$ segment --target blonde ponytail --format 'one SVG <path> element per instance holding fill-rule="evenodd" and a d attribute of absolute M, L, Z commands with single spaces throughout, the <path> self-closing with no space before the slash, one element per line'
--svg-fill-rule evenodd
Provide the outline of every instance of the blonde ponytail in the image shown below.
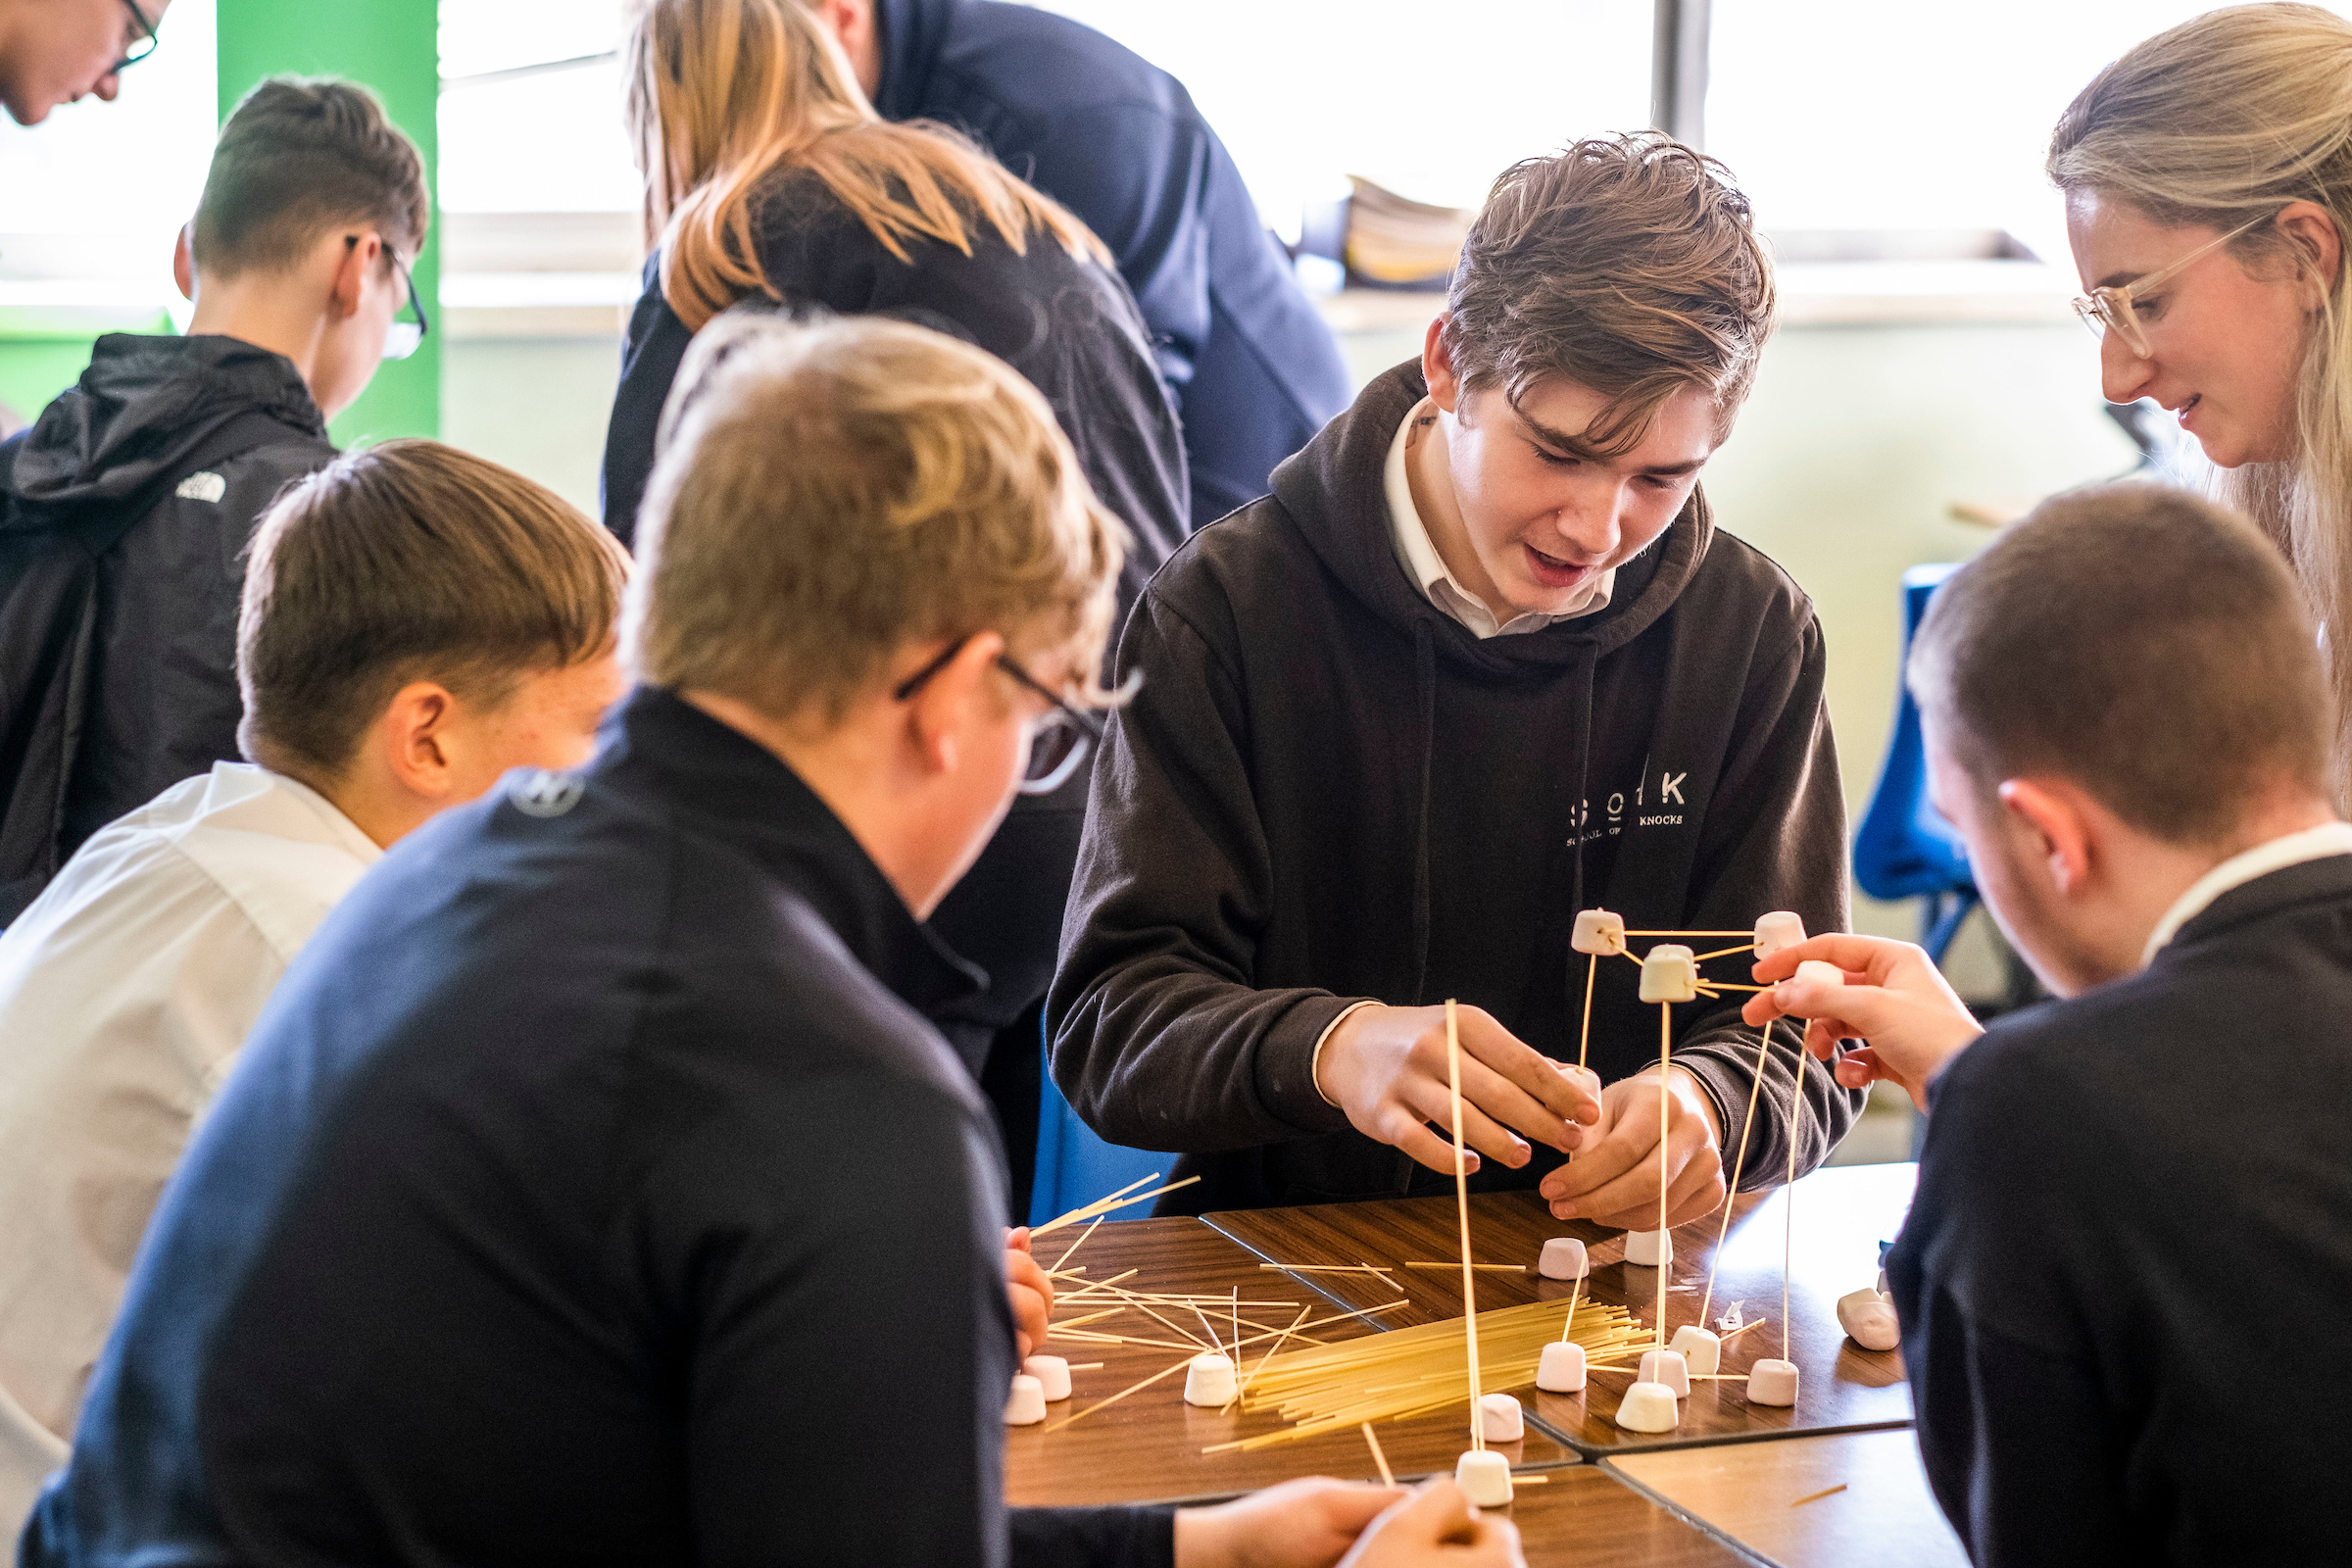
<path fill-rule="evenodd" d="M 2060 190 L 2120 198 L 2161 224 L 2228 229 L 2273 215 L 2293 201 L 2311 201 L 2329 213 L 2339 236 L 2338 261 L 2305 339 L 2297 379 L 2298 451 L 2292 459 L 2221 471 L 2215 492 L 2257 521 L 2286 553 L 2326 637 L 2326 655 L 2338 716 L 2331 754 L 2331 786 L 2340 805 L 2352 776 L 2352 311 L 2346 300 L 2344 251 L 2352 242 L 2352 23 L 2313 4 L 2250 4 L 2211 12 L 2144 41 L 2100 73 L 2070 105 L 2054 130 L 2046 169 Z M 2229 247 L 2242 262 L 2284 263 L 2303 275 L 2318 259 L 2262 224 Z"/>

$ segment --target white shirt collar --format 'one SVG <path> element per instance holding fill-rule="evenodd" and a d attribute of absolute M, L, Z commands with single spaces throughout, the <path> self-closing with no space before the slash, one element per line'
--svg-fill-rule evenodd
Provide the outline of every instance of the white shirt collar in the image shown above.
<path fill-rule="evenodd" d="M 1425 397 L 1406 416 L 1393 439 L 1385 466 L 1385 489 L 1395 549 L 1405 572 L 1436 608 L 1482 639 L 1537 631 L 1560 621 L 1589 615 L 1608 607 L 1612 598 L 1615 567 L 1597 574 L 1589 585 L 1587 597 L 1573 607 L 1555 612 L 1529 612 L 1500 624 L 1483 600 L 1463 587 L 1440 556 L 1412 499 L 1405 456 L 1415 423 L 1435 416 L 1434 401 Z"/>
<path fill-rule="evenodd" d="M 2143 968 L 2189 922 L 2225 894 L 2273 872 L 2325 858 L 2352 854 L 2352 823 L 2334 821 L 2271 840 L 2225 860 L 2197 880 L 2180 897 L 2154 928 L 2143 950 Z"/>

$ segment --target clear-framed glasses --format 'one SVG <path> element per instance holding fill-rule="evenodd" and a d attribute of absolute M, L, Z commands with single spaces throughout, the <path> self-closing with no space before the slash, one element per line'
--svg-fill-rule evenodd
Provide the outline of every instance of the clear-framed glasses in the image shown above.
<path fill-rule="evenodd" d="M 387 245 L 386 250 L 401 276 L 407 292 L 406 318 L 398 314 L 387 325 L 383 358 L 391 360 L 404 360 L 416 352 L 429 332 L 429 321 L 416 290 L 410 266 Z"/>
<path fill-rule="evenodd" d="M 111 73 L 117 73 L 138 63 L 154 53 L 160 42 L 156 24 L 149 19 L 136 0 L 122 0 L 131 21 L 125 29 L 122 55 L 111 69 Z"/>
<path fill-rule="evenodd" d="M 1007 675 L 1052 705 L 1033 732 L 1024 776 L 1015 788 L 1022 795 L 1050 795 L 1065 785 L 1105 734 L 1106 727 L 1101 716 L 1078 708 L 1029 673 L 1007 655 L 999 655 L 995 664 Z M 969 638 L 956 642 L 893 690 L 894 700 L 906 702 L 959 654 Z M 1129 700 L 1142 683 L 1139 670 L 1113 694 L 1117 701 Z"/>
<path fill-rule="evenodd" d="M 2134 300 L 2177 275 L 2212 252 L 2255 228 L 2271 221 L 2276 214 L 2266 214 L 2224 234 L 2166 267 L 2142 276 L 2126 285 L 2096 288 L 2072 302 L 2073 309 L 2094 336 L 2102 341 L 2110 330 L 2117 333 L 2137 358 L 2150 358 L 2151 348 L 2144 327 L 2134 311 Z"/>

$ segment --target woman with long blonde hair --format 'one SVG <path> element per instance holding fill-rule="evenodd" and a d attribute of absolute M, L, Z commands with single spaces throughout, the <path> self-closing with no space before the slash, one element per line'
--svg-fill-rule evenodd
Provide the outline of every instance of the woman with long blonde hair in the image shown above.
<path fill-rule="evenodd" d="M 2141 42 L 2103 71 L 2075 99 L 2054 129 L 2047 170 L 2067 199 L 2070 242 L 2087 295 L 2076 307 L 2102 340 L 2102 390 L 2116 404 L 2150 397 L 2175 414 L 2217 467 L 2217 493 L 2257 520 L 2286 553 L 2323 630 L 2336 711 L 2332 784 L 2341 804 L 2352 770 L 2352 299 L 2346 298 L 2345 236 L 2352 231 L 2352 22 L 2312 4 L 2251 4 L 2211 12 Z"/>
<path fill-rule="evenodd" d="M 888 315 L 956 334 L 1005 361 L 1047 397 L 1097 497 L 1128 525 L 1134 539 L 1121 579 L 1120 615 L 1191 527 L 1180 427 L 1139 312 L 1100 242 L 1081 222 L 956 133 L 935 125 L 879 120 L 832 34 L 794 0 L 644 0 L 624 44 L 628 122 L 645 185 L 646 287 L 633 315 L 605 457 L 605 523 L 630 540 L 664 402 L 693 334 L 737 302 L 764 300 L 786 309 Z M 1023 1206 L 1038 1112 L 1041 1019 L 1083 820 L 1087 772 L 1081 768 L 1062 790 L 1022 801 L 932 922 L 957 951 L 990 972 L 987 995 L 935 1019 L 996 1102 L 1016 1168 L 1014 1199 Z"/>

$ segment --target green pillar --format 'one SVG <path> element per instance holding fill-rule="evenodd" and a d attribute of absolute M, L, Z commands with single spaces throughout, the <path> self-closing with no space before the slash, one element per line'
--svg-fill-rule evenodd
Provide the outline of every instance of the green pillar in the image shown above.
<path fill-rule="evenodd" d="M 433 231 L 413 276 L 435 329 L 411 359 L 384 363 L 362 398 L 333 421 L 332 434 L 339 445 L 366 438 L 439 434 L 441 323 L 438 308 L 437 106 L 439 89 L 437 0 L 347 0 L 323 5 L 316 0 L 219 0 L 219 109 L 223 119 L 252 85 L 272 74 L 336 75 L 364 84 L 379 94 L 393 120 L 419 145 L 436 197 Z"/>

